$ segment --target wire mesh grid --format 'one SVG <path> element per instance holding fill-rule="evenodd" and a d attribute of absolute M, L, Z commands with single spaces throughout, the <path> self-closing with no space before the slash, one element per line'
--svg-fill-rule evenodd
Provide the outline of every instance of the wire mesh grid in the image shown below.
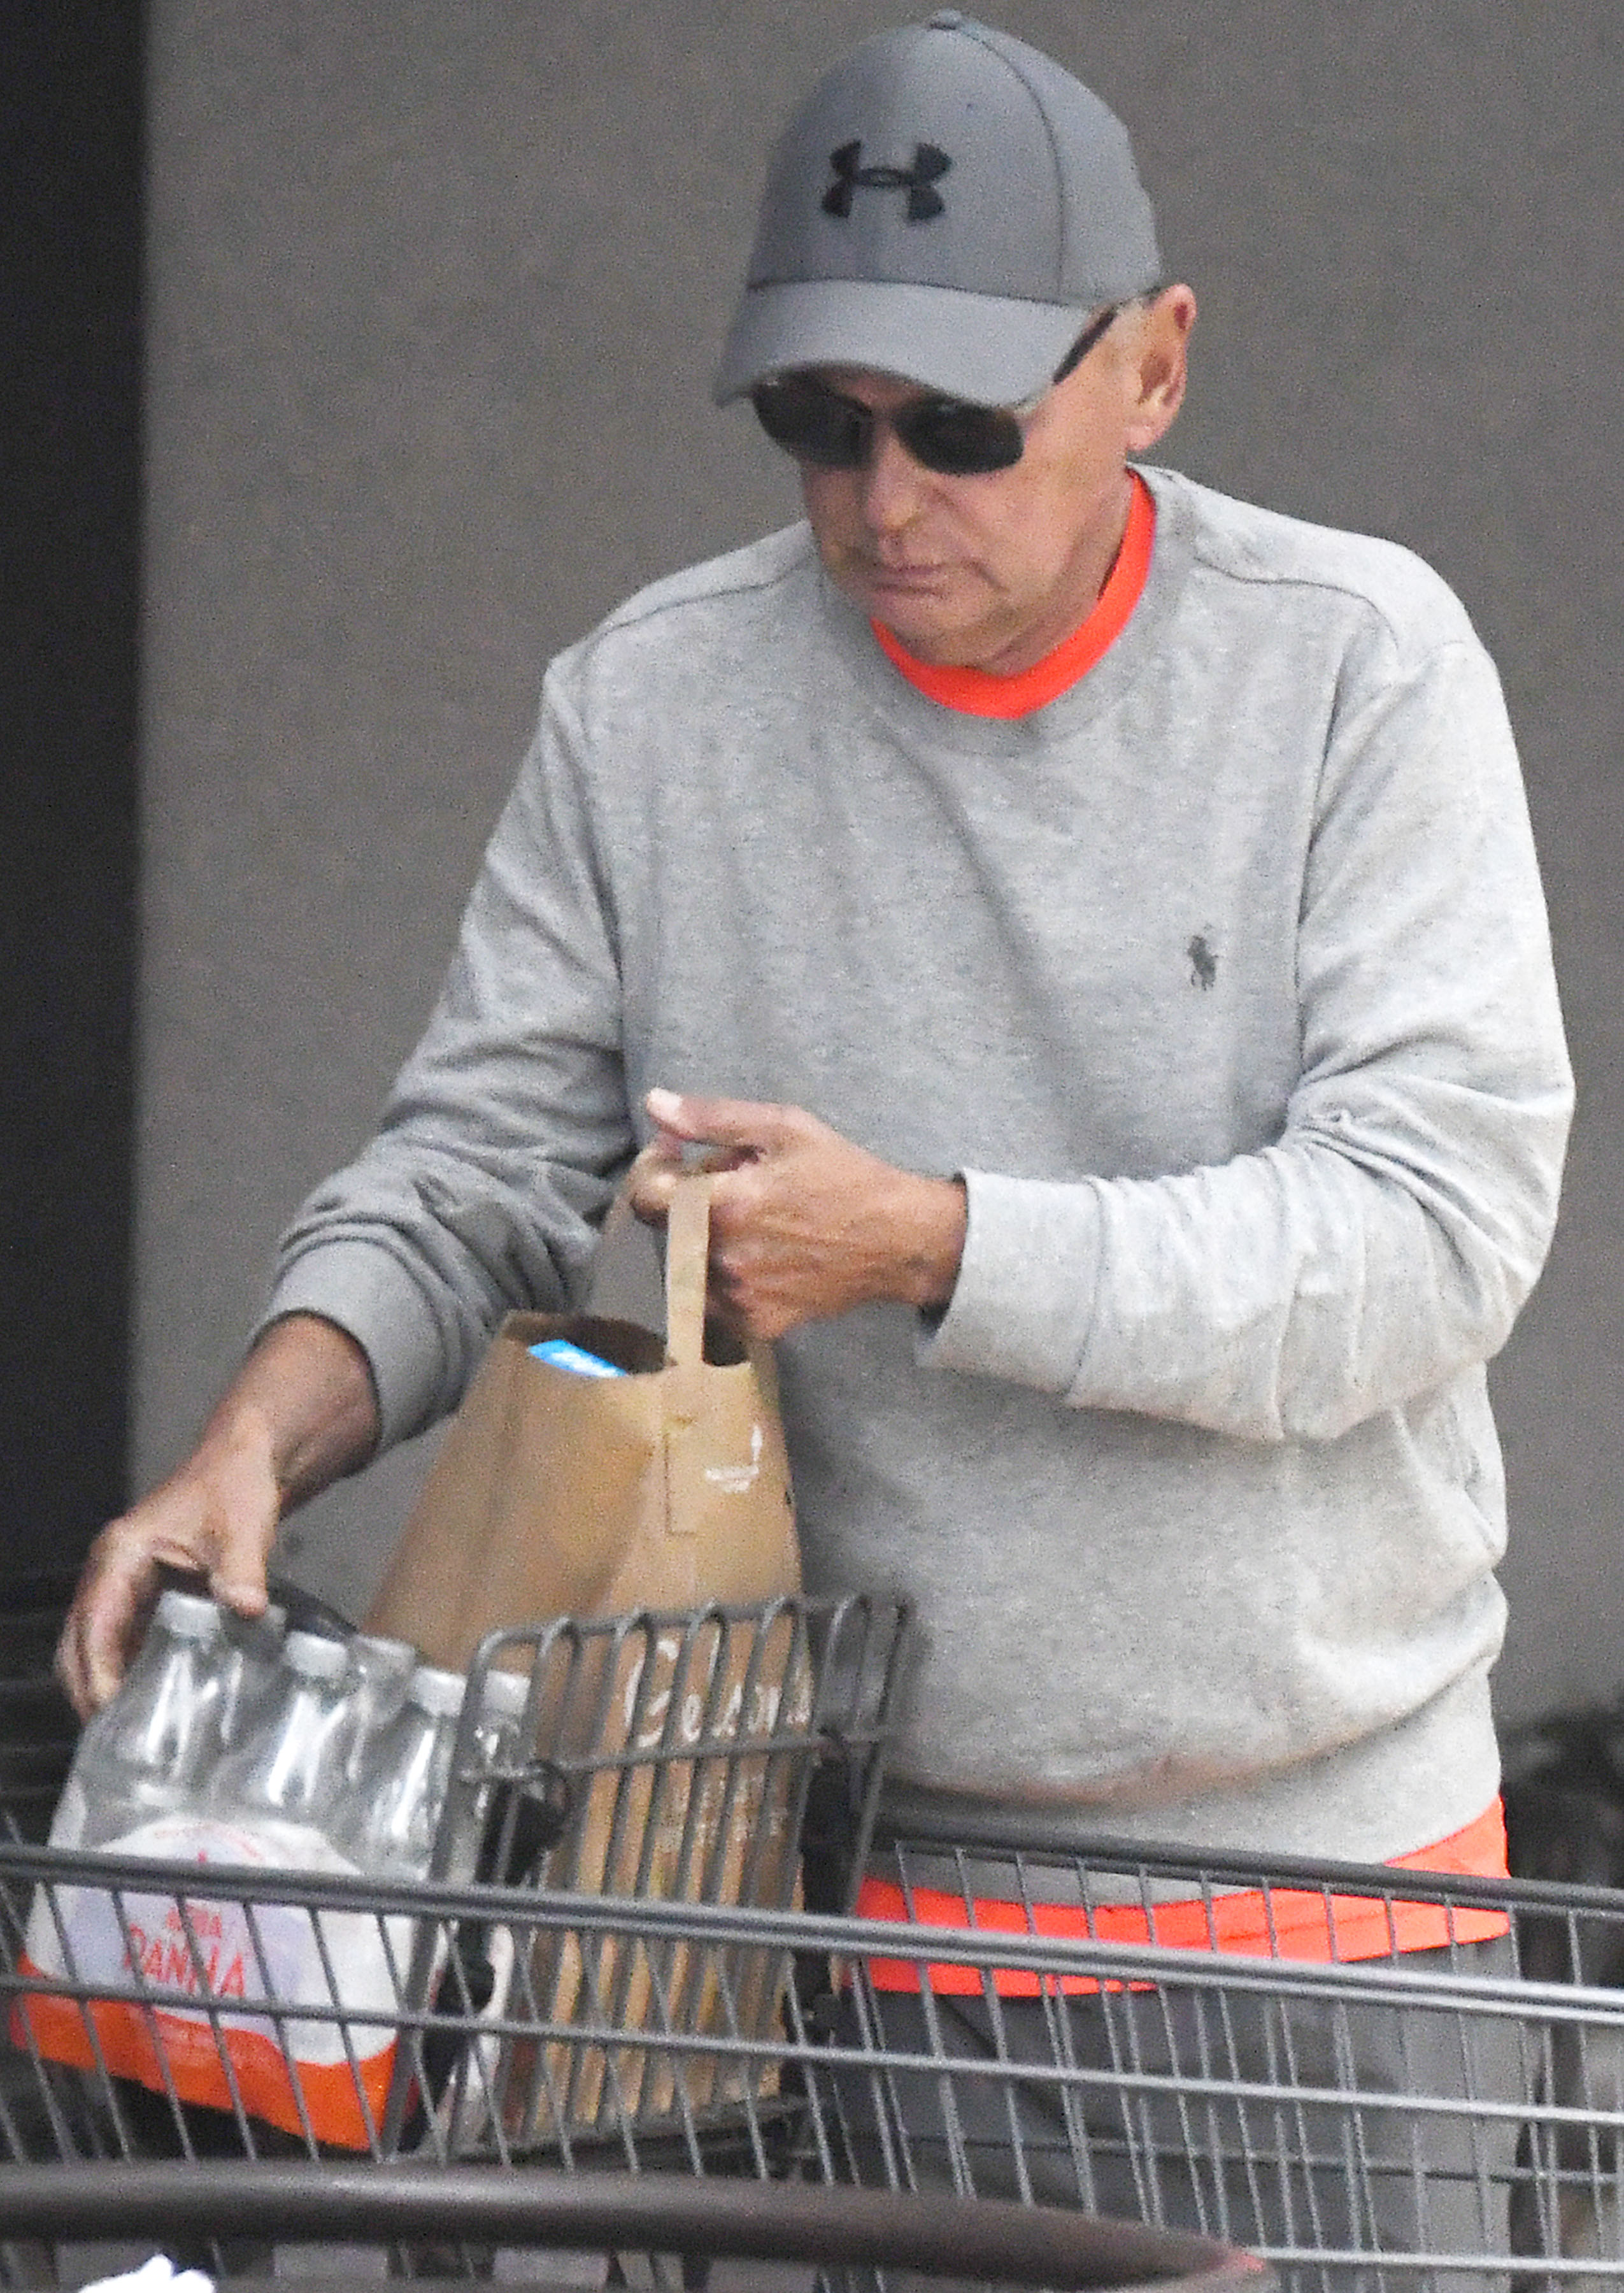
<path fill-rule="evenodd" d="M 390 2037 L 410 2109 L 398 2134 L 373 2126 L 367 2179 L 354 2181 L 355 2157 L 266 2126 L 250 2107 L 202 2111 L 179 2094 L 164 2007 L 133 1952 L 124 1983 L 43 1982 L 22 1957 L 5 1970 L 12 2041 L 34 2076 L 32 2113 L 9 2108 L 2 2133 L 13 2156 L 51 2162 L 0 2168 L 0 2222 L 17 2233 L 104 2235 L 111 2225 L 193 2238 L 179 2256 L 235 2274 L 264 2260 L 242 2237 L 257 2225 L 303 2235 L 366 2232 L 383 2239 L 400 2274 L 490 2273 L 489 2238 L 536 2230 L 641 2239 L 689 2263 L 653 2281 L 694 2283 L 693 2254 L 719 2250 L 863 2264 L 852 2282 L 882 2283 L 867 2265 L 905 2259 L 916 2269 L 951 2264 L 980 2283 L 1261 2282 L 1248 2258 L 1205 2239 L 1166 2235 L 1135 2244 L 1129 2229 L 1032 2205 L 917 2189 L 863 2151 L 862 2115 L 924 2063 L 841 2030 L 831 1949 L 869 1932 L 848 1919 L 704 1904 L 614 1902 L 483 1887 L 383 1889 L 284 1874 L 245 1900 L 239 1871 L 179 1873 L 167 1903 L 200 1956 L 215 1907 L 242 1911 L 251 1932 L 291 1908 L 319 1932 L 343 1922 L 408 1920 L 453 1951 L 468 1924 L 499 1925 L 511 1939 L 513 1980 L 494 2016 L 443 1994 L 414 2006 L 404 1981 Z M 155 1869 L 17 1849 L 0 1888 L 12 1948 L 28 1911 L 93 1874 L 128 1931 L 161 1882 Z M 246 2018 L 233 2001 L 192 1994 L 222 2056 L 232 2028 L 256 2020 L 293 2061 L 314 2023 L 337 2033 L 359 2090 L 373 2036 L 338 1997 L 322 2002 L 305 1990 L 294 2011 L 266 1996 Z M 95 2010 L 110 2003 L 134 2008 L 152 2030 L 162 2094 L 115 2071 L 96 2033 Z M 68 1997 L 85 2016 L 90 2067 L 68 2068 L 38 2046 L 35 2022 L 43 1999 Z M 561 2012 L 551 1973 L 562 1950 L 574 1955 L 582 1978 Z M 755 2011 L 764 1969 L 772 1969 L 780 2013 L 770 2033 Z M 789 1973 L 812 1966 L 821 1979 L 804 1995 Z M 698 2211 L 691 2192 L 700 2183 L 721 2185 Z M 640 2003 L 634 2026 L 626 2013 L 628 1979 Z M 754 2185 L 747 2214 L 738 2206 L 739 2182 Z M 182 2170 L 149 2162 L 167 2150 Z"/>
<path fill-rule="evenodd" d="M 1472 1963 L 1318 1965 L 949 1926 L 890 1931 L 865 1920 L 704 1904 L 615 1903 L 489 1888 L 380 1889 L 283 1878 L 274 1897 L 311 1920 L 408 1918 L 453 1950 L 465 1924 L 499 1925 L 512 1939 L 514 1979 L 497 2014 L 441 1995 L 414 2007 L 403 1981 L 392 2043 L 414 2104 L 392 2150 L 421 2170 L 471 2167 L 928 2194 L 1024 2208 L 1082 2207 L 1261 2250 L 1289 2283 L 1337 2286 L 1617 2278 L 1617 2167 L 1606 2138 L 1620 2121 L 1616 2075 L 1624 2006 L 1615 1997 L 1472 1970 Z M 28 2022 L 38 1981 L 8 1968 L 12 2036 L 36 2079 L 33 2124 L 12 2108 L 3 2130 L 14 2155 L 114 2161 L 169 2147 L 206 2176 L 230 2159 L 306 2159 L 318 2180 L 356 2163 L 236 2111 L 203 2112 L 97 2070 L 69 2071 L 31 2046 Z M 297 2013 L 263 2009 L 291 2050 L 294 2022 L 314 2019 L 340 2029 L 358 2072 L 369 2040 L 343 2005 L 304 1998 Z M 172 1900 L 194 1934 L 241 1877 L 190 1874 Z M 1566 2041 L 1594 2074 L 1582 2103 L 1539 2097 Z M 15 1851 L 7 1891 L 70 1884 L 61 1857 Z M 783 1985 L 776 2031 L 757 2028 L 751 2005 L 764 1963 L 802 1976 Z M 562 2014 L 548 1974 L 561 1949 L 577 1953 L 583 1977 Z M 0 2175 L 1 2218 L 23 2220 L 39 2192 Z M 1589 2208 L 1591 2249 L 1561 2249 L 1574 2199 Z M 622 1981 L 630 1969 L 642 1989 L 639 2020 L 628 2029 Z M 117 1892 L 152 1888 L 152 1874 L 106 1870 Z M 445 2266 L 447 2247 L 397 2257 L 407 2269 Z M 132 1976 L 123 1995 L 155 2013 L 150 1990 Z M 1510 2215 L 1518 2193 L 1533 2200 L 1517 2236 Z M 1612 2048 L 1605 2081 L 1596 2079 L 1598 2041 Z M 380 2124 L 370 2147 L 384 2161 L 392 2146 Z M 903 1968 L 918 1989 L 885 1988 Z"/>
<path fill-rule="evenodd" d="M 883 2047 L 922 2031 L 926 2052 L 1011 2064 L 980 2088 L 997 2106 L 952 2101 L 935 2125 L 917 2096 L 901 2095 L 888 2137 L 901 2181 L 993 2192 L 1009 2186 L 1234 2240 L 1268 2257 L 1289 2283 L 1616 2285 L 1624 2275 L 1624 1994 L 1591 1978 L 1624 1952 L 1624 1895 L 1607 1890 L 1095 1840 L 1080 1846 L 1030 1812 L 988 1814 L 973 1827 L 926 1795 L 894 1791 L 881 1816 L 863 1905 L 978 1939 L 979 1964 L 921 1961 L 913 1929 L 903 1957 L 871 1950 L 849 1999 Z M 1047 1968 L 1021 1970 L 1001 1932 L 1050 1952 Z M 1092 1955 L 1093 1966 L 1063 1971 L 1069 1949 Z"/>
<path fill-rule="evenodd" d="M 863 1660 L 814 1607 L 774 1627 L 694 1639 L 650 1618 L 642 1636 L 498 1637 L 481 1657 L 528 1672 L 531 1756 L 493 1770 L 460 1758 L 437 1876 L 420 1884 L 138 1864 L 12 1843 L 0 1851 L 0 2003 L 10 2039 L 0 2105 L 0 2282 L 56 2281 L 10 2234 L 23 2224 L 182 2222 L 193 2256 L 230 2274 L 266 2265 L 248 2231 L 271 2210 L 288 2236 L 342 2216 L 402 2274 L 487 2273 L 513 2223 L 491 2206 L 595 2205 L 594 2240 L 649 2240 L 649 2204 L 671 2192 L 661 2252 L 818 2253 L 866 2287 L 907 2230 L 916 2268 L 958 2257 L 966 2281 L 987 2282 L 1002 2208 L 1062 2245 L 998 2247 L 1009 2281 L 1103 2282 L 1091 2210 L 1213 2244 L 1163 2247 L 1152 2275 L 1230 2269 L 1252 2247 L 1294 2288 L 1601 2286 L 1624 2278 L 1624 1995 L 1584 1981 L 1624 1940 L 1624 1899 L 1609 1892 L 1098 1843 L 1078 1848 L 1022 1814 L 976 1824 L 893 1792 L 865 1849 L 901 1619 L 865 1603 L 840 1608 Z M 826 1830 L 863 1851 L 866 1893 L 910 1918 L 907 1925 L 832 1908 L 828 1877 L 804 1891 L 794 1847 Z M 785 2195 L 828 2208 L 906 2197 L 927 2210 L 856 2239 L 832 2215 L 787 2226 Z M 692 2258 L 656 2267 L 658 2281 L 697 2282 Z M 708 2233 L 683 2209 L 699 2191 L 713 2209 Z M 333 2092 L 352 2113 L 334 2138 Z M 200 2060 L 222 2084 L 198 2099 Z"/>

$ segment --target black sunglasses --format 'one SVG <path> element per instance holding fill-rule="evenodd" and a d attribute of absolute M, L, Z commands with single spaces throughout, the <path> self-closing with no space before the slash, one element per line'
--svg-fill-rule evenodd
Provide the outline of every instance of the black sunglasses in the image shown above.
<path fill-rule="evenodd" d="M 1014 466 L 1022 455 L 1024 441 L 1021 417 L 1038 402 L 1035 398 L 1022 407 L 990 407 L 940 394 L 910 401 L 883 417 L 915 461 L 934 473 L 956 476 L 989 474 Z M 869 408 L 836 391 L 810 373 L 796 372 L 759 383 L 749 394 L 767 436 L 797 459 L 823 468 L 848 470 L 862 467 L 871 451 L 877 417 Z M 1095 314 L 1054 374 L 1050 387 L 1065 379 L 1104 334 L 1121 308 L 1115 304 Z"/>

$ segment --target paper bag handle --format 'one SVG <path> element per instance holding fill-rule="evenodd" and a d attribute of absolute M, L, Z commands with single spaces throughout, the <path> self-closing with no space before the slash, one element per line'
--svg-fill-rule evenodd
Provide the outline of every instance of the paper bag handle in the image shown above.
<path fill-rule="evenodd" d="M 710 1178 L 707 1172 L 694 1172 L 679 1177 L 675 1182 L 667 1223 L 667 1358 L 675 1366 L 698 1367 L 703 1360 L 709 1234 Z"/>

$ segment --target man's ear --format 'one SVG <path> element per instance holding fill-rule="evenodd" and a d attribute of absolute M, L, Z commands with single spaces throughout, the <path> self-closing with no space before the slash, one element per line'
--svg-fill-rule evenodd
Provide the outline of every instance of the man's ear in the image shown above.
<path fill-rule="evenodd" d="M 1143 312 L 1132 361 L 1135 392 L 1126 430 L 1129 453 L 1142 454 L 1165 436 L 1182 404 L 1188 378 L 1188 343 L 1198 313 L 1193 290 L 1178 282 L 1165 288 Z"/>

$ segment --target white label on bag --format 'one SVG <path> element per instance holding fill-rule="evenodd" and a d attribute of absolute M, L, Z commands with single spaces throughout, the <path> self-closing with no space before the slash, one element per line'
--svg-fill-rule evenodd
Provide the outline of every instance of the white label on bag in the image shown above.
<path fill-rule="evenodd" d="M 257 2030 L 300 2063 L 338 2064 L 349 2059 L 348 2045 L 363 2055 L 389 2042 L 410 1953 L 410 1920 L 353 1911 L 317 1909 L 273 1901 L 250 1907 L 245 1900 L 65 1884 L 55 1888 L 55 1916 L 43 1889 L 32 1907 L 27 1941 L 28 1958 L 41 1974 L 121 1989 L 139 1980 L 170 2014 L 207 2024 L 213 2009 L 222 2029 Z M 104 1847 L 107 1853 L 148 1860 L 357 1875 L 356 1868 L 310 1827 L 273 1822 L 251 1827 L 170 1816 L 149 1823 Z M 343 2019 L 275 2019 L 248 2011 L 256 2002 L 283 2009 L 316 2006 L 342 2010 Z"/>
<path fill-rule="evenodd" d="M 70 1772 L 63 1787 L 53 1815 L 49 1835 L 49 1845 L 67 1849 L 77 1846 L 84 1835 L 89 1812 L 85 1793 L 77 1776 Z"/>
<path fill-rule="evenodd" d="M 703 1478 L 730 1494 L 745 1494 L 759 1477 L 764 1445 L 764 1430 L 760 1424 L 752 1425 L 749 1463 L 732 1466 L 707 1466 L 703 1469 Z"/>

